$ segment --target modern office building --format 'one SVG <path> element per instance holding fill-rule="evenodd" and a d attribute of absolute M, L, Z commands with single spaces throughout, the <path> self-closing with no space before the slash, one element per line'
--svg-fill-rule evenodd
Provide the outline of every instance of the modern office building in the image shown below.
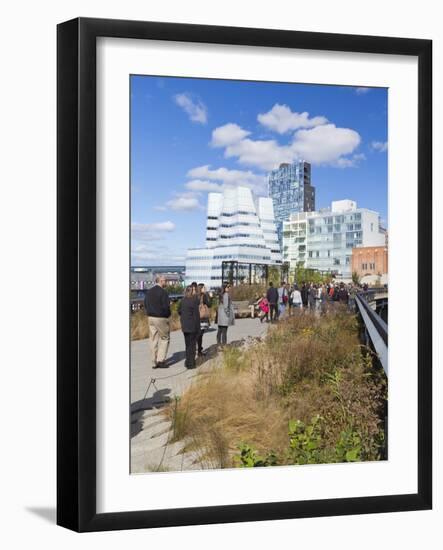
<path fill-rule="evenodd" d="M 277 229 L 280 244 L 282 244 L 282 236 L 283 222 L 288 220 L 291 214 L 299 212 L 309 212 L 315 210 L 315 188 L 311 184 L 311 166 L 308 162 L 302 161 L 298 161 L 290 164 L 286 163 L 280 164 L 279 168 L 270 172 L 268 176 L 268 196 L 272 198 Z"/>
<path fill-rule="evenodd" d="M 380 225 L 380 218 L 378 213 L 364 208 L 357 208 L 357 202 L 349 200 L 332 201 L 331 207 L 316 211 L 291 214 L 288 221 L 283 222 L 283 261 L 288 262 L 291 269 L 302 267 L 334 272 L 345 278 L 350 278 L 352 273 L 352 263 L 353 249 L 360 247 L 385 246 L 385 232 Z"/>
<path fill-rule="evenodd" d="M 203 283 L 210 288 L 222 286 L 222 262 L 233 262 L 270 265 L 282 263 L 281 253 L 278 240 L 273 211 L 272 199 L 261 197 L 255 200 L 250 189 L 245 187 L 228 187 L 221 193 L 209 193 L 208 198 L 206 238 L 206 247 L 189 249 L 187 254 L 186 263 L 185 283 L 189 284 L 194 281 Z"/>

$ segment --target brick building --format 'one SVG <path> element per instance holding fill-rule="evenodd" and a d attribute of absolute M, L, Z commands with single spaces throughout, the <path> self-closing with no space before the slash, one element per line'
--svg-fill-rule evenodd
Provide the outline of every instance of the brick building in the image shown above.
<path fill-rule="evenodd" d="M 382 275 L 388 273 L 388 247 L 384 245 L 385 246 L 379 246 L 357 247 L 352 249 L 352 272 L 356 272 L 361 277 L 368 275 Z"/>

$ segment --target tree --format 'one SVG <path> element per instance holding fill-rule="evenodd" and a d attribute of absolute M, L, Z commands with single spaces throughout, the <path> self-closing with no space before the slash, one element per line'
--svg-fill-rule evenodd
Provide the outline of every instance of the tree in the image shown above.
<path fill-rule="evenodd" d="M 352 280 L 355 285 L 360 285 L 360 281 L 361 281 L 359 274 L 355 271 L 353 271 L 352 274 Z"/>

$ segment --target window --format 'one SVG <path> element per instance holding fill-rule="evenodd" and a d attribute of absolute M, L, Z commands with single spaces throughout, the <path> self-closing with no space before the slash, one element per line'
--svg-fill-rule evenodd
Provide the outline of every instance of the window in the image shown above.
<path fill-rule="evenodd" d="M 316 257 L 319 258 L 320 254 L 320 253 L 318 250 L 316 253 Z"/>
<path fill-rule="evenodd" d="M 374 230 L 374 224 L 372 223 L 371 222 L 370 227 L 371 232 L 375 231 Z"/>
<path fill-rule="evenodd" d="M 340 265 L 340 259 L 338 258 L 334 258 L 334 265 Z"/>

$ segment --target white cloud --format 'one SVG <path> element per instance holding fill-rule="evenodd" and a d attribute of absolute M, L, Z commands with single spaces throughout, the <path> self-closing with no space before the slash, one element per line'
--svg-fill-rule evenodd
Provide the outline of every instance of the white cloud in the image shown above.
<path fill-rule="evenodd" d="M 386 152 L 388 148 L 388 143 L 387 141 L 383 142 L 377 141 L 373 141 L 371 144 L 371 148 L 374 150 L 381 152 Z"/>
<path fill-rule="evenodd" d="M 135 222 L 131 224 L 131 237 L 133 241 L 151 241 L 160 240 L 164 238 L 164 233 L 168 233 L 174 231 L 176 227 L 174 223 L 170 221 L 164 221 L 166 222 L 146 223 L 135 223 Z"/>
<path fill-rule="evenodd" d="M 370 90 L 370 88 L 366 87 L 358 87 L 355 89 L 355 93 L 358 95 L 363 95 L 367 94 Z"/>
<path fill-rule="evenodd" d="M 333 124 L 327 124 L 307 130 L 300 130 L 296 132 L 291 148 L 293 152 L 298 158 L 303 159 L 314 164 L 330 164 L 338 161 L 342 156 L 350 154 L 357 148 L 361 141 L 360 135 L 354 130 L 347 128 L 338 128 Z"/>
<path fill-rule="evenodd" d="M 332 123 L 318 125 L 308 129 L 299 129 L 294 134 L 292 142 L 282 145 L 275 140 L 254 140 L 248 137 L 251 133 L 244 130 L 238 125 L 230 123 L 214 130 L 212 144 L 224 148 L 224 157 L 229 158 L 236 157 L 240 164 L 254 166 L 264 170 L 270 170 L 276 168 L 281 162 L 292 162 L 297 159 L 305 160 L 314 164 L 328 164 L 335 165 L 339 159 L 354 152 L 362 140 L 357 132 L 348 128 L 338 128 Z M 341 160 L 342 165 L 347 163 Z"/>
<path fill-rule="evenodd" d="M 263 126 L 280 134 L 283 134 L 289 131 L 301 128 L 309 128 L 324 124 L 328 122 L 326 118 L 322 116 L 317 116 L 309 119 L 309 113 L 307 112 L 300 113 L 291 111 L 291 109 L 286 105 L 276 104 L 273 106 L 271 110 L 266 113 L 258 114 L 257 119 Z"/>
<path fill-rule="evenodd" d="M 180 211 L 192 211 L 197 209 L 201 209 L 202 207 L 199 202 L 198 198 L 194 197 L 187 197 L 181 196 L 173 199 L 167 202 L 166 206 L 173 210 Z"/>
<path fill-rule="evenodd" d="M 359 165 L 359 161 L 366 160 L 366 156 L 362 153 L 357 154 L 351 155 L 353 156 L 349 158 L 343 157 L 341 157 L 335 161 L 334 166 L 341 168 L 356 167 Z"/>
<path fill-rule="evenodd" d="M 213 130 L 212 135 L 211 145 L 214 147 L 225 147 L 229 145 L 233 144 L 243 139 L 251 133 L 243 129 L 235 123 L 229 123 L 224 125 Z"/>
<path fill-rule="evenodd" d="M 132 223 L 132 231 L 164 231 L 169 232 L 174 231 L 176 226 L 173 222 L 169 221 L 164 222 L 148 223 L 149 224 Z"/>
<path fill-rule="evenodd" d="M 201 192 L 217 192 L 222 190 L 222 185 L 217 183 L 206 180 L 195 179 L 195 180 L 188 181 L 185 185 L 186 188 L 192 191 Z"/>
<path fill-rule="evenodd" d="M 174 248 L 174 251 L 164 243 L 159 244 L 142 242 L 144 243 L 131 242 L 131 265 L 165 265 L 184 264 L 185 260 L 185 251 L 183 250 Z"/>
<path fill-rule="evenodd" d="M 191 121 L 196 122 L 202 124 L 206 124 L 208 117 L 207 108 L 201 100 L 194 101 L 188 93 L 183 93 L 181 94 L 175 94 L 174 99 L 175 103 L 183 109 L 188 115 Z"/>
<path fill-rule="evenodd" d="M 198 197 L 198 193 L 194 192 L 185 192 L 183 193 L 176 193 L 173 199 L 171 199 L 163 205 L 157 206 L 153 208 L 156 210 L 163 211 L 167 210 L 182 211 L 191 211 L 205 208 L 199 203 Z"/>
<path fill-rule="evenodd" d="M 260 189 L 265 183 L 265 178 L 263 175 L 257 174 L 249 170 L 232 170 L 222 167 L 215 169 L 211 169 L 209 165 L 203 165 L 189 170 L 188 177 L 205 178 L 205 180 L 210 180 L 219 182 L 223 185 L 240 185 L 252 188 Z"/>
<path fill-rule="evenodd" d="M 238 163 L 259 167 L 264 170 L 269 170 L 274 168 L 283 162 L 290 162 L 295 157 L 288 146 L 281 146 L 274 140 L 252 140 L 248 138 L 228 146 L 225 150 L 225 158 L 238 157 Z"/>

